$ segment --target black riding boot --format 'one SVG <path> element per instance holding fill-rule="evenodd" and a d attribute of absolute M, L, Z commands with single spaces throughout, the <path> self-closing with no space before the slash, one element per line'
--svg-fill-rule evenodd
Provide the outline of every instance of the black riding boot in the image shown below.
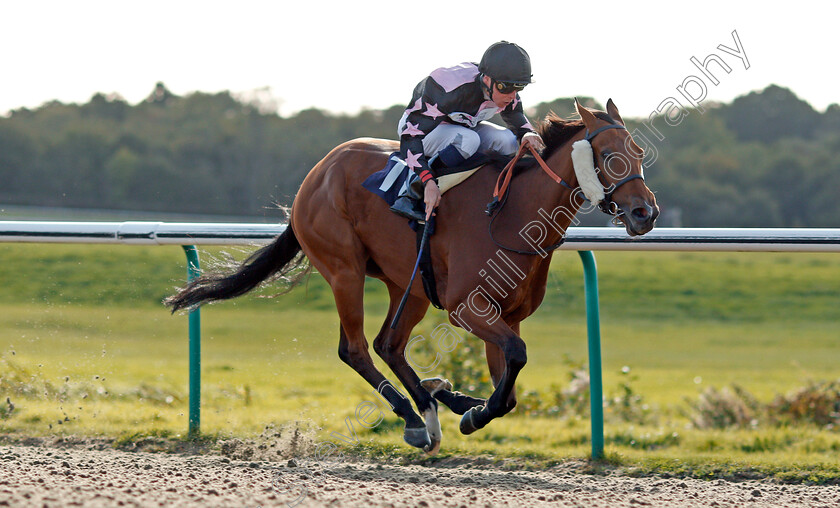
<path fill-rule="evenodd" d="M 413 174 L 408 177 L 413 179 L 407 187 L 405 191 L 401 194 L 390 208 L 390 210 L 399 215 L 419 222 L 425 222 L 426 215 L 425 211 L 424 194 L 424 186 L 420 178 Z"/>

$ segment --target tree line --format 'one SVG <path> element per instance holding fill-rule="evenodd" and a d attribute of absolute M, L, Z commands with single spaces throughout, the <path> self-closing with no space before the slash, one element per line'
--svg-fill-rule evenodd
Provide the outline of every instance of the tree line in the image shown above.
<path fill-rule="evenodd" d="M 262 215 L 275 203 L 290 204 L 305 175 L 330 149 L 347 140 L 364 136 L 396 139 L 396 125 L 406 105 L 396 105 L 384 110 L 365 110 L 355 115 L 338 115 L 312 108 L 288 117 L 278 116 L 256 100 L 239 98 L 227 92 L 212 94 L 198 92 L 176 97 L 160 83 L 147 100 L 133 106 L 118 96 L 94 95 L 87 104 L 47 103 L 36 109 L 19 109 L 0 119 L 0 204 L 101 208 L 188 213 Z M 642 121 L 626 118 L 631 133 L 638 128 L 654 146 L 649 148 L 646 178 L 662 208 L 684 226 L 711 227 L 830 227 L 840 225 L 840 162 L 832 155 L 840 149 L 840 107 L 836 103 L 820 113 L 787 89 L 773 85 L 722 104 L 704 105 L 705 111 L 687 110 L 678 125 L 669 126 L 659 117 L 653 118 L 661 140 Z M 573 99 L 565 98 L 538 104 L 528 113 L 534 123 L 552 111 L 568 119 L 573 113 Z M 599 103 L 584 97 L 585 105 L 603 109 Z"/>

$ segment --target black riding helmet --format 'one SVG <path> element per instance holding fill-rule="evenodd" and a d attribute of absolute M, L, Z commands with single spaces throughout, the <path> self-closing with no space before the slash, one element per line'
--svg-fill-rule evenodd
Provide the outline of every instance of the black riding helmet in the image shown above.
<path fill-rule="evenodd" d="M 531 65 L 530 58 L 527 52 L 518 45 L 505 41 L 501 41 L 491 45 L 485 52 L 479 64 L 479 71 L 483 74 L 498 82 L 524 85 L 532 83 Z"/>

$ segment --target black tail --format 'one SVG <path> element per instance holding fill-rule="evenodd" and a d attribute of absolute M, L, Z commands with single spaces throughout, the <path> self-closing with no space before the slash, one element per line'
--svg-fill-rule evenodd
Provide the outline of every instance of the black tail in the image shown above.
<path fill-rule="evenodd" d="M 252 254 L 232 274 L 209 273 L 196 278 L 174 295 L 164 299 L 164 304 L 171 307 L 173 313 L 181 309 L 190 309 L 205 303 L 233 298 L 245 294 L 273 276 L 280 277 L 288 274 L 302 265 L 305 261 L 305 257 L 301 252 L 301 247 L 290 224 L 275 241 Z"/>

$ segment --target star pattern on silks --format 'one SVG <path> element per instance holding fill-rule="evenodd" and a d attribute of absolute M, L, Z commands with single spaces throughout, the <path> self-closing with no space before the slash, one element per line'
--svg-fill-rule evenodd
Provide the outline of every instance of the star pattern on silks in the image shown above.
<path fill-rule="evenodd" d="M 521 127 L 533 131 L 534 129 L 532 125 L 529 120 L 526 119 L 525 125 L 524 123 Z"/>
<path fill-rule="evenodd" d="M 413 124 L 409 122 L 406 122 L 406 126 L 400 135 L 411 135 L 409 136 L 426 135 L 423 131 L 418 128 L 418 124 Z"/>
<path fill-rule="evenodd" d="M 412 170 L 416 168 L 422 167 L 418 160 L 422 153 L 414 154 L 408 149 L 405 161 L 406 165 Z"/>
<path fill-rule="evenodd" d="M 520 101 L 518 94 L 516 94 L 514 99 L 510 105 L 510 109 L 513 110 L 516 108 Z"/>
<path fill-rule="evenodd" d="M 435 120 L 438 116 L 445 116 L 438 108 L 437 104 L 433 104 L 425 103 L 426 111 L 422 114 L 430 117 Z"/>
<path fill-rule="evenodd" d="M 422 99 L 418 98 L 413 107 L 410 108 L 406 110 L 406 114 L 410 114 L 415 111 L 422 109 Z"/>

